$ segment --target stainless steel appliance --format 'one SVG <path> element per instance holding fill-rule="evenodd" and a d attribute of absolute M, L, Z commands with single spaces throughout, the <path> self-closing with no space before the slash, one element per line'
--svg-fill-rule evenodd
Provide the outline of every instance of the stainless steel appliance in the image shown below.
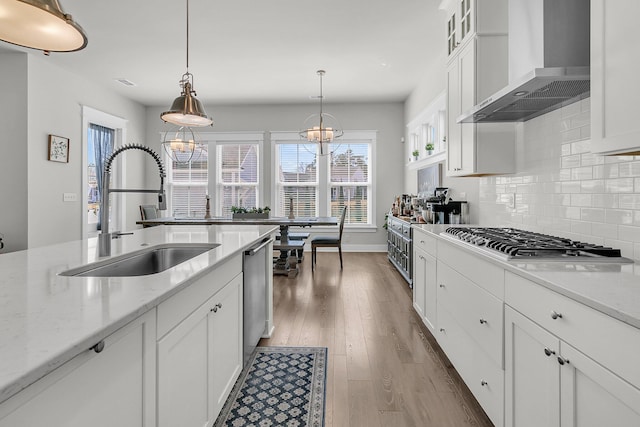
<path fill-rule="evenodd" d="M 430 220 L 424 219 L 428 222 L 436 224 L 448 224 L 452 223 L 457 224 L 463 224 L 468 222 L 468 206 L 466 201 L 452 201 L 449 195 L 449 189 L 447 188 L 441 187 L 436 189 L 433 196 L 426 199 L 426 205 L 428 212 L 427 216 Z"/>
<path fill-rule="evenodd" d="M 244 364 L 246 364 L 250 356 L 256 348 L 258 342 L 264 333 L 266 325 L 266 307 L 267 303 L 266 298 L 267 263 L 271 261 L 271 255 L 267 253 L 267 246 L 274 241 L 270 238 L 264 240 L 252 248 L 245 251 L 243 259 L 243 342 Z"/>
<path fill-rule="evenodd" d="M 513 228 L 459 227 L 449 227 L 440 235 L 461 244 L 469 245 L 490 255 L 508 261 L 541 261 L 633 263 L 630 259 L 622 257 L 620 250 L 608 247 L 576 241 L 570 239 L 537 233 Z"/>
<path fill-rule="evenodd" d="M 387 241 L 388 247 L 388 258 L 408 283 L 412 288 L 412 251 L 413 247 L 412 240 L 412 232 L 411 223 L 392 216 L 389 216 L 387 225 L 388 237 Z"/>

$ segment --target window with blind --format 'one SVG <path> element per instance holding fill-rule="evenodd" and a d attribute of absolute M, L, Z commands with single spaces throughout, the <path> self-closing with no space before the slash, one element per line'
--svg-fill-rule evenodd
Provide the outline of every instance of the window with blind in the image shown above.
<path fill-rule="evenodd" d="M 375 136 L 373 131 L 347 132 L 338 142 L 330 147 L 331 154 L 326 156 L 317 156 L 318 145 L 301 142 L 297 133 L 272 133 L 272 138 L 275 145 L 274 155 L 275 171 L 274 177 L 275 187 L 275 216 L 288 216 L 291 203 L 295 216 L 340 216 L 343 208 L 347 208 L 345 223 L 351 226 L 373 225 L 375 220 L 372 209 L 372 192 L 373 174 L 371 169 Z"/>
<path fill-rule="evenodd" d="M 369 172 L 371 144 L 355 142 L 356 143 L 344 143 L 334 149 L 330 157 L 329 172 L 330 216 L 340 216 L 343 208 L 347 208 L 345 223 L 350 224 L 370 224 L 370 202 L 372 189 Z"/>
<path fill-rule="evenodd" d="M 217 146 L 217 167 L 218 175 L 216 192 L 222 216 L 231 216 L 231 206 L 250 208 L 260 207 L 259 192 L 259 145 L 255 143 L 223 143 Z"/>
<path fill-rule="evenodd" d="M 260 133 L 212 133 L 199 133 L 198 138 L 207 148 L 200 157 L 194 156 L 195 160 L 185 164 L 173 161 L 166 155 L 166 164 L 169 165 L 167 186 L 170 214 L 176 216 L 203 217 L 206 209 L 206 195 L 210 196 L 211 214 L 217 216 L 231 217 L 231 206 L 240 206 L 248 208 L 262 207 L 261 158 L 261 150 L 264 134 Z"/>
<path fill-rule="evenodd" d="M 200 156 L 194 155 L 195 160 L 187 163 L 177 162 L 166 156 L 166 163 L 169 167 L 168 174 L 168 199 L 170 202 L 169 211 L 173 217 L 203 217 L 205 213 L 206 201 L 206 196 L 208 192 L 208 150 L 202 150 Z M 178 160 L 183 161 L 182 156 L 186 156 L 185 160 L 189 158 L 189 153 L 179 153 L 178 151 L 177 156 Z"/>
<path fill-rule="evenodd" d="M 303 217 L 318 216 L 318 170 L 315 152 L 316 144 L 282 143 L 276 143 L 276 170 L 275 185 L 276 189 L 275 208 L 276 216 L 288 216 L 292 208 L 294 215 Z"/>

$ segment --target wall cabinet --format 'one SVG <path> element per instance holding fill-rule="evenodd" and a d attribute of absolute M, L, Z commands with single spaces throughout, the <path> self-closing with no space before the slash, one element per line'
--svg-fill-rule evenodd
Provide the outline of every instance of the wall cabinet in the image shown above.
<path fill-rule="evenodd" d="M 2 404 L 0 408 L 0 427 L 60 426 L 71 427 L 102 426 L 129 426 L 156 427 L 155 382 L 156 369 L 155 346 L 156 322 L 154 309 L 103 340 L 103 350 L 88 349 Z"/>
<path fill-rule="evenodd" d="M 505 309 L 505 377 L 506 393 L 505 406 L 506 424 L 516 427 L 537 426 L 590 426 L 613 425 L 627 427 L 640 425 L 640 391 L 637 380 L 637 368 L 628 355 L 640 346 L 640 331 L 515 275 L 507 273 L 506 300 L 509 305 Z M 584 334 L 590 335 L 589 342 L 601 349 L 594 351 L 583 338 Z"/>
<path fill-rule="evenodd" d="M 637 23 L 636 17 L 640 14 L 640 2 L 632 0 L 619 1 L 603 0 L 591 0 L 591 151 L 595 153 L 640 155 L 640 123 L 637 119 L 640 114 L 640 106 L 636 96 L 640 91 L 640 81 L 637 77 L 637 71 L 640 66 L 640 51 L 635 46 L 629 35 L 633 33 Z"/>
<path fill-rule="evenodd" d="M 202 426 L 212 423 L 218 415 L 242 368 L 242 274 L 239 274 L 158 341 L 158 425 L 170 427 L 178 425 L 193 426 Z"/>
<path fill-rule="evenodd" d="M 473 36 L 470 41 L 460 48 L 458 53 L 451 58 L 447 67 L 447 176 L 466 176 L 511 173 L 515 172 L 515 126 L 511 123 L 488 123 L 484 124 L 464 123 L 457 123 L 457 117 L 498 90 L 507 85 L 508 81 L 507 50 L 507 37 L 503 35 L 479 36 Z"/>
<path fill-rule="evenodd" d="M 506 0 L 491 0 L 480 2 L 473 0 L 450 0 L 441 2 L 440 8 L 447 11 L 447 48 L 449 55 L 446 78 L 447 92 L 446 106 L 447 162 L 447 176 L 467 176 L 511 173 L 515 172 L 515 126 L 511 124 L 459 124 L 456 119 L 463 113 L 508 84 L 508 9 Z"/>

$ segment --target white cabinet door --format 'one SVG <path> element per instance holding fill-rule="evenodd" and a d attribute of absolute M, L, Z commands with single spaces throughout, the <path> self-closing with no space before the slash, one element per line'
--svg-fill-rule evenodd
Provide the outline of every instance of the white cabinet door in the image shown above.
<path fill-rule="evenodd" d="M 637 26 L 637 18 L 640 14 L 640 3 L 636 0 L 591 0 L 591 151 L 596 153 L 611 154 L 640 154 L 640 105 L 636 96 L 640 91 L 640 80 L 637 76 L 637 71 L 640 67 L 640 51 L 635 44 L 633 35 Z"/>
<path fill-rule="evenodd" d="M 425 296 L 426 286 L 426 275 L 427 261 L 425 252 L 419 249 L 414 248 L 413 259 L 414 268 L 413 277 L 413 305 L 415 310 L 420 317 L 424 322 L 425 312 L 425 304 L 426 300 Z"/>
<path fill-rule="evenodd" d="M 67 427 L 78 427 L 95 426 L 99 427 L 128 426 L 155 427 L 155 333 L 155 309 L 104 339 L 104 349 L 98 353 L 90 348 L 4 403 L 0 411 L 0 427 L 62 426 Z"/>
<path fill-rule="evenodd" d="M 461 126 L 456 122 L 456 118 L 461 114 L 460 95 L 460 77 L 459 62 L 456 56 L 449 64 L 447 70 L 447 119 L 446 123 L 447 127 L 446 133 L 447 137 L 447 176 L 458 172 L 462 169 L 461 134 Z"/>
<path fill-rule="evenodd" d="M 187 426 L 200 427 L 215 420 L 242 369 L 242 274 L 238 275 L 161 339 L 158 343 L 158 425 L 162 427 Z"/>
<path fill-rule="evenodd" d="M 640 391 L 631 385 L 566 343 L 561 342 L 561 359 L 566 361 L 561 368 L 561 427 L 599 427 L 603 426 L 632 427 L 640 426 Z"/>
<path fill-rule="evenodd" d="M 558 427 L 560 422 L 560 366 L 556 358 L 559 350 L 560 342 L 557 338 L 519 313 L 505 305 L 505 425 L 515 427 Z"/>
<path fill-rule="evenodd" d="M 211 356 L 210 399 L 210 419 L 215 419 L 222 408 L 242 369 L 243 360 L 242 287 L 242 274 L 233 280 L 213 298 L 214 305 L 209 317 L 209 352 Z"/>
<path fill-rule="evenodd" d="M 476 103 L 476 41 L 474 40 L 465 46 L 460 52 L 458 57 L 460 78 L 459 84 L 460 100 L 460 113 L 471 109 Z M 475 148 L 477 126 L 474 124 L 457 124 L 460 128 L 460 169 L 454 174 L 469 174 L 474 172 L 476 163 Z"/>
<path fill-rule="evenodd" d="M 202 427 L 209 421 L 208 414 L 209 403 L 207 374 L 209 361 L 208 346 L 208 318 L 211 307 L 211 299 L 179 324 L 159 341 L 157 346 L 158 358 L 158 427 L 172 427 L 176 426 L 197 427 Z"/>

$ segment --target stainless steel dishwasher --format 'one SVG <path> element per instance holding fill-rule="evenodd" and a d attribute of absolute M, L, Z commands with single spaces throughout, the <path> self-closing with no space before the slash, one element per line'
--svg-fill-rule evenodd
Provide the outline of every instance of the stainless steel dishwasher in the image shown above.
<path fill-rule="evenodd" d="M 267 253 L 268 245 L 273 242 L 273 238 L 267 238 L 244 252 L 243 263 L 243 272 L 244 276 L 243 283 L 243 340 L 244 364 L 246 364 L 249 357 L 255 349 L 266 328 L 266 312 L 267 262 L 271 262 L 271 254 Z"/>

